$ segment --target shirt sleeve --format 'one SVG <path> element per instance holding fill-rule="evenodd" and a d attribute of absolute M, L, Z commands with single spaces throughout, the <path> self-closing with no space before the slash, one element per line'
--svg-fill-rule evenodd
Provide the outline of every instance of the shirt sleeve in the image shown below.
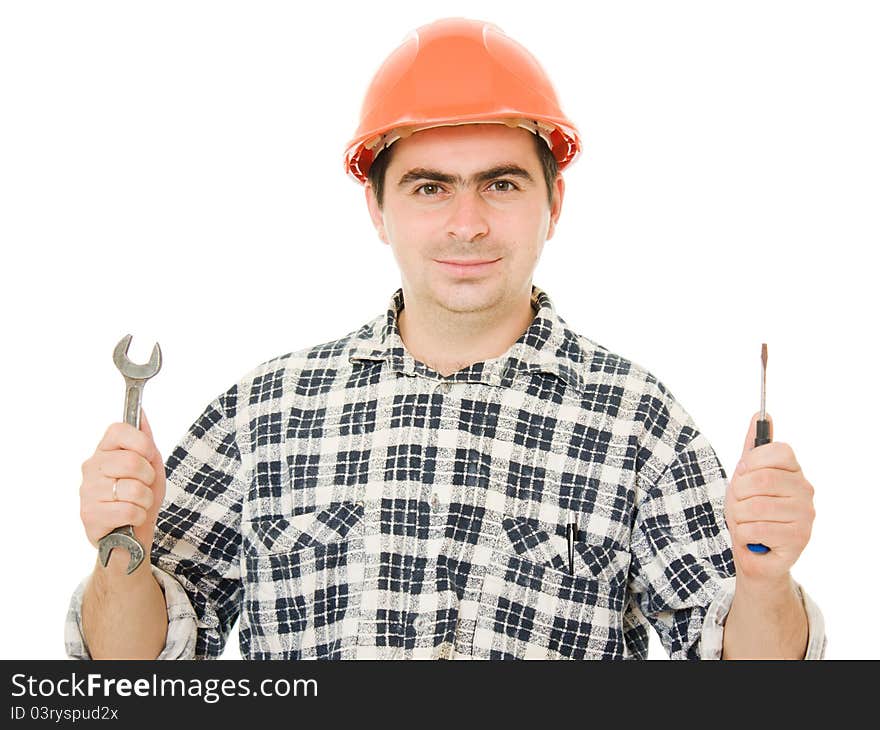
<path fill-rule="evenodd" d="M 164 594 L 167 606 L 168 624 L 165 646 L 156 658 L 160 660 L 194 659 L 197 634 L 197 618 L 183 587 L 171 576 L 155 566 L 151 565 L 152 574 L 159 584 Z M 82 629 L 82 599 L 89 577 L 85 577 L 76 588 L 69 603 L 65 627 L 65 647 L 67 655 L 72 659 L 90 660 L 91 656 L 87 647 Z"/>
<path fill-rule="evenodd" d="M 240 611 L 241 584 L 239 558 L 241 542 L 240 519 L 247 482 L 234 427 L 238 388 L 234 386 L 210 404 L 191 427 L 166 461 L 166 495 L 159 513 L 151 556 L 152 572 L 165 593 L 169 620 L 167 642 L 158 659 L 215 659 L 220 656 Z M 77 588 L 71 601 L 66 624 L 65 641 L 69 657 L 89 658 L 81 630 L 81 604 L 84 580 Z"/>
<path fill-rule="evenodd" d="M 724 625 L 733 600 L 735 589 L 735 578 L 727 578 L 707 611 L 701 635 L 701 658 L 719 660 L 722 654 Z M 827 644 L 824 626 L 824 618 L 819 608 L 806 592 L 801 585 L 796 582 L 796 586 L 804 606 L 808 622 L 809 636 L 804 660 L 819 660 L 824 658 Z"/>
<path fill-rule="evenodd" d="M 234 386 L 210 403 L 166 461 L 167 484 L 165 501 L 159 514 L 151 559 L 153 564 L 175 578 L 184 591 L 194 612 L 196 627 L 194 659 L 216 659 L 222 653 L 229 635 L 240 613 L 241 581 L 239 562 L 241 543 L 241 512 L 248 481 L 242 461 L 235 424 L 238 388 Z"/>
<path fill-rule="evenodd" d="M 653 458 L 671 451 L 672 458 L 657 478 L 649 481 L 643 474 L 637 479 L 636 510 L 631 538 L 631 565 L 629 583 L 631 598 L 657 633 L 665 650 L 671 659 L 700 659 L 702 631 L 708 610 L 729 580 L 736 579 L 729 534 L 724 517 L 724 500 L 727 483 L 720 463 L 705 437 L 696 430 L 689 420 L 671 441 L 664 436 L 653 446 Z"/>

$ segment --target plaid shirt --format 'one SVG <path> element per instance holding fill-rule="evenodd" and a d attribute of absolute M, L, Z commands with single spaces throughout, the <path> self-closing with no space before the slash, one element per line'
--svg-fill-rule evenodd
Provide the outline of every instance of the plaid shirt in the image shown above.
<path fill-rule="evenodd" d="M 735 577 L 723 508 L 727 479 L 711 446 L 667 388 L 646 370 L 569 330 L 542 289 L 532 287 L 533 323 L 505 354 L 444 376 L 413 358 L 403 345 L 397 324 L 404 291 L 394 293 L 387 313 L 338 340 L 276 358 L 259 366 L 209 405 L 166 461 L 167 489 L 151 554 L 152 571 L 165 593 L 169 623 L 162 659 L 218 657 L 237 618 L 241 655 L 250 659 L 339 658 L 647 658 L 649 626 L 653 626 L 670 658 L 719 658 Z M 71 598 L 64 637 L 69 657 L 90 658 L 81 633 L 82 580 Z M 826 646 L 821 612 L 801 589 L 810 625 L 808 658 L 821 658 Z M 572 513 L 580 526 L 573 572 L 568 567 L 566 526 Z"/>

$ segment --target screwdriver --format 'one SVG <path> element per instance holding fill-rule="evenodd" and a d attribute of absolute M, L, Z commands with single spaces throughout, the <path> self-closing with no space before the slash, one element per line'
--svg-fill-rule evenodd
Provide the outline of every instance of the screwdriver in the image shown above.
<path fill-rule="evenodd" d="M 761 358 L 762 367 L 761 370 L 761 401 L 760 418 L 757 422 L 756 427 L 756 436 L 754 446 L 757 447 L 771 442 L 769 435 L 769 422 L 766 418 L 766 371 L 768 355 L 766 343 L 762 343 Z M 748 544 L 747 546 L 750 551 L 763 554 L 769 552 L 770 548 L 760 543 L 755 544 Z"/>

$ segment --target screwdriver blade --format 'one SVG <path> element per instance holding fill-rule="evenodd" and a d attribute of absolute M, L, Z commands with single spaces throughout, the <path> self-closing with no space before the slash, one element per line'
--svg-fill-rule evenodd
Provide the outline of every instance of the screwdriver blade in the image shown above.
<path fill-rule="evenodd" d="M 768 357 L 767 344 L 762 342 L 761 359 L 762 364 L 761 375 L 761 401 L 760 416 L 761 420 L 766 420 L 766 370 Z"/>

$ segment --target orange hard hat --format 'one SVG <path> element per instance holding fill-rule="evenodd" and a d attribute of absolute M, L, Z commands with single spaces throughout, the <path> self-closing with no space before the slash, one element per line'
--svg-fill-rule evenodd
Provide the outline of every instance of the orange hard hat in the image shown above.
<path fill-rule="evenodd" d="M 345 171 L 362 183 L 366 181 L 370 166 L 377 155 L 395 141 L 422 129 L 439 126 L 474 123 L 503 123 L 512 127 L 521 126 L 543 137 L 551 148 L 561 170 L 574 160 L 582 147 L 577 130 L 562 112 L 554 89 L 547 75 L 532 54 L 492 23 L 461 18 L 446 18 L 418 28 L 386 59 L 373 78 L 363 101 L 358 129 L 345 151 Z"/>

